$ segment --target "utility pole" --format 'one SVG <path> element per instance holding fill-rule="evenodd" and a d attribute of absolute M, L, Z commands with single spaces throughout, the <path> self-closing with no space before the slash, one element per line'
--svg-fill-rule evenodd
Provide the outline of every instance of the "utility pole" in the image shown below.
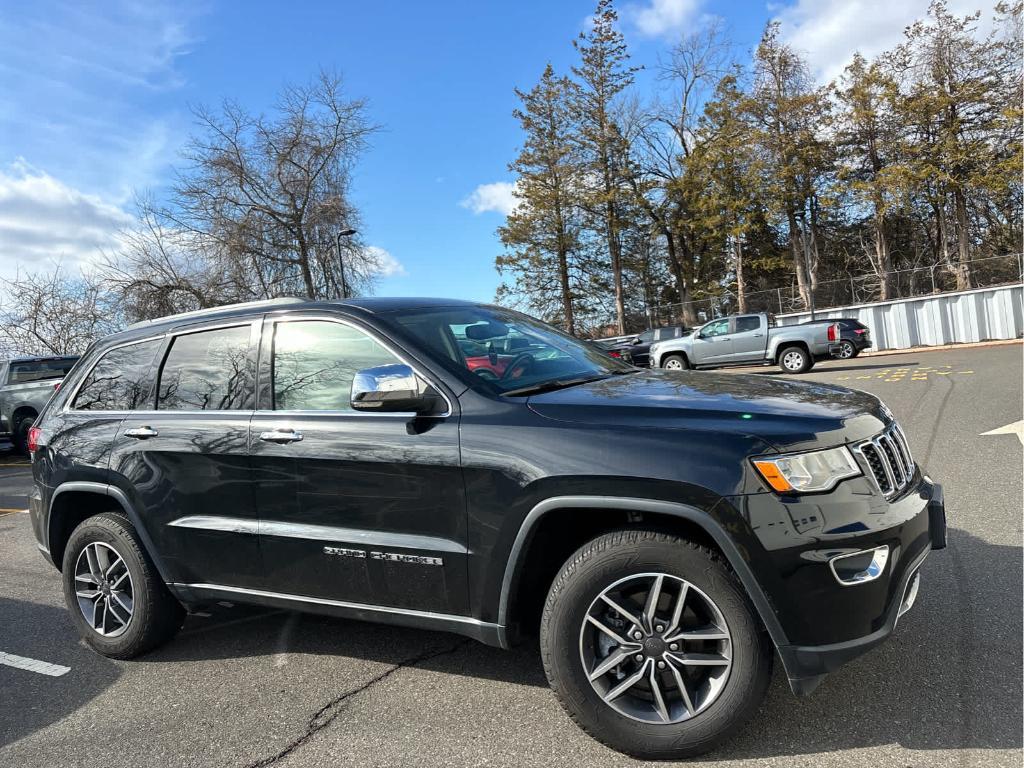
<path fill-rule="evenodd" d="M 341 298 L 348 298 L 348 289 L 345 277 L 345 268 L 341 242 L 341 237 L 350 237 L 358 232 L 354 229 L 345 229 L 338 232 L 336 239 L 340 272 L 342 294 Z"/>

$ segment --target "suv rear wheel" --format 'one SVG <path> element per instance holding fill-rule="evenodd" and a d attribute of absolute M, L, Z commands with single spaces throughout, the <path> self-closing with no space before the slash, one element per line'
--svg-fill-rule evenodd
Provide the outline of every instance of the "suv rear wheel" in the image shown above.
<path fill-rule="evenodd" d="M 544 608 L 540 640 L 545 672 L 565 711 L 591 736 L 615 749 L 643 759 L 679 759 L 705 753 L 734 733 L 757 710 L 770 680 L 772 648 L 757 617 L 739 582 L 717 555 L 682 538 L 649 530 L 631 530 L 608 533 L 586 544 L 569 559 L 553 583 Z"/>
<path fill-rule="evenodd" d="M 108 512 L 87 519 L 73 531 L 64 553 L 62 575 L 66 604 L 78 631 L 90 646 L 103 655 L 114 658 L 127 659 L 149 651 L 172 637 L 180 627 L 185 613 L 181 605 L 169 592 L 144 551 L 129 520 L 123 514 Z"/>

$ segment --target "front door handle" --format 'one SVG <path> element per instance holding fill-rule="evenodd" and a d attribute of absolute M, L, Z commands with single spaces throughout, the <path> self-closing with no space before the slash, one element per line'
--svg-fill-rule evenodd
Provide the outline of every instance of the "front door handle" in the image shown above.
<path fill-rule="evenodd" d="M 296 431 L 291 429 L 277 429 L 260 433 L 259 439 L 263 441 L 282 444 L 301 441 L 303 437 L 302 433 Z"/>
<path fill-rule="evenodd" d="M 132 428 L 125 431 L 123 435 L 138 439 L 145 439 L 158 436 L 158 431 L 148 426 L 144 426 L 137 428 Z"/>

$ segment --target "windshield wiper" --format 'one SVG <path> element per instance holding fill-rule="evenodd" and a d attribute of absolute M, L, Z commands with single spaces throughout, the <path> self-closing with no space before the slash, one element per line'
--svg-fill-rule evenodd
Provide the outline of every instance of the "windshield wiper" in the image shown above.
<path fill-rule="evenodd" d="M 502 395 L 511 396 L 534 394 L 562 389 L 586 383 L 603 380 L 606 376 L 597 376 L 595 377 L 582 377 L 567 379 L 557 379 L 503 392 Z"/>

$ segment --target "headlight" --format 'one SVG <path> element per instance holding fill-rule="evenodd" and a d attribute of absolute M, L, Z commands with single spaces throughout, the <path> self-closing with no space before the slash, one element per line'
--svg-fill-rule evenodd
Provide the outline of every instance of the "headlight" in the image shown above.
<path fill-rule="evenodd" d="M 771 488 L 780 493 L 805 493 L 827 491 L 831 489 L 842 480 L 860 475 L 861 471 L 848 448 L 844 446 L 824 450 L 773 457 L 762 457 L 753 460 L 754 466 Z"/>

